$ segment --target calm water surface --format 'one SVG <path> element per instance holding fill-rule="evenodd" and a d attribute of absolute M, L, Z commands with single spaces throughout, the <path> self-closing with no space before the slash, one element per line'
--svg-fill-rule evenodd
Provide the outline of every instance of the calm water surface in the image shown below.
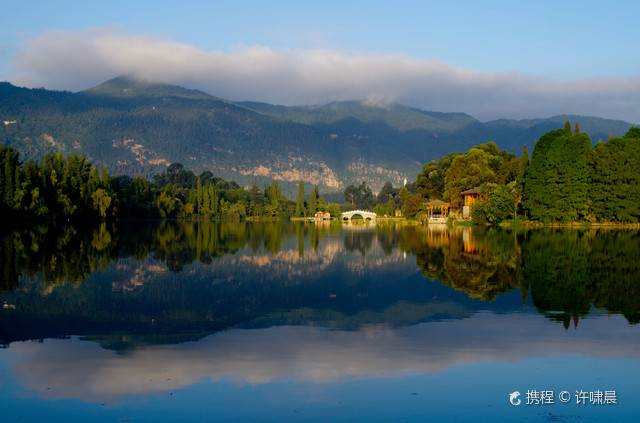
<path fill-rule="evenodd" d="M 524 232 L 383 225 L 244 224 L 164 223 L 113 227 L 48 229 L 44 227 L 3 234 L 0 246 L 0 422 L 81 421 L 112 422 L 303 421 L 453 421 L 464 422 L 523 421 L 636 422 L 640 417 L 640 236 L 639 231 L 545 230 Z M 575 391 L 616 390 L 618 405 L 576 404 Z M 554 405 L 526 405 L 526 390 L 554 390 Z M 522 405 L 511 406 L 508 393 L 520 390 Z M 564 389 L 574 396 L 568 404 L 561 404 L 556 396 Z"/>

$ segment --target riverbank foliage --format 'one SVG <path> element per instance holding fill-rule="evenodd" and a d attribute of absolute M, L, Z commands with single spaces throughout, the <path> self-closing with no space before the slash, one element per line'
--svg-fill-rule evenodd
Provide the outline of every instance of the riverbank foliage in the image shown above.
<path fill-rule="evenodd" d="M 482 194 L 474 206 L 474 216 L 479 222 L 498 223 L 503 220 L 514 216 L 521 210 L 522 188 L 529 155 L 525 148 L 520 158 L 501 149 L 492 141 L 477 146 L 464 153 L 449 154 L 436 161 L 430 162 L 424 165 L 415 182 L 406 186 L 402 201 L 402 208 L 406 217 L 414 217 L 426 212 L 426 203 L 431 200 L 442 200 L 448 202 L 454 212 L 462 208 L 464 199 L 461 193 L 466 190 L 478 187 L 482 188 Z"/>
<path fill-rule="evenodd" d="M 150 180 L 140 177 L 110 176 L 104 167 L 99 170 L 84 157 L 75 155 L 49 154 L 39 162 L 21 162 L 15 150 L 0 145 L 0 214 L 19 217 L 23 220 L 96 221 L 118 218 L 174 218 L 215 220 L 270 219 L 313 216 L 317 211 L 328 211 L 335 217 L 344 209 L 374 210 L 379 216 L 402 216 L 410 218 L 426 216 L 428 200 L 446 200 L 455 214 L 463 207 L 462 191 L 479 187 L 482 193 L 472 206 L 472 217 L 477 223 L 496 224 L 515 218 L 545 223 L 597 222 L 602 223 L 639 223 L 640 217 L 640 128 L 633 128 L 623 137 L 599 142 L 593 147 L 589 136 L 567 122 L 563 128 L 551 131 L 539 138 L 530 159 L 526 147 L 519 157 L 501 149 L 493 142 L 478 145 L 463 153 L 450 154 L 424 165 L 415 182 L 397 188 L 387 181 L 377 195 L 365 182 L 345 187 L 343 205 L 328 202 L 320 195 L 317 185 L 305 196 L 305 184 L 300 182 L 295 202 L 286 198 L 276 182 L 262 188 L 255 185 L 246 188 L 217 177 L 207 170 L 198 175 L 176 162 Z"/>
<path fill-rule="evenodd" d="M 524 184 L 524 207 L 530 219 L 547 223 L 560 222 L 615 222 L 636 223 L 640 221 L 640 149 L 640 130 L 633 128 L 623 137 L 600 141 L 593 148 L 588 135 L 580 133 L 578 125 L 573 133 L 568 123 L 564 129 L 553 131 L 542 137 L 534 150 Z"/>
<path fill-rule="evenodd" d="M 213 220 L 218 219 L 240 220 L 246 218 L 265 218 L 270 219 L 294 216 L 309 216 L 320 210 L 339 214 L 339 205 L 327 203 L 320 195 L 317 186 L 313 189 L 306 202 L 304 196 L 304 185 L 297 202 L 287 199 L 276 182 L 261 189 L 255 184 L 247 189 L 234 182 L 215 177 L 212 173 L 206 171 L 198 175 L 176 162 L 150 180 L 142 177 L 110 176 L 104 167 L 100 171 L 83 156 L 73 155 L 66 157 L 59 153 L 46 155 L 41 162 L 28 161 L 22 164 L 17 151 L 0 145 L 0 214 L 24 221 L 101 221 L 122 218 L 176 218 Z"/>
<path fill-rule="evenodd" d="M 0 212 L 3 216 L 13 215 L 22 219 L 40 219 L 47 218 L 59 220 L 81 220 L 105 218 L 113 209 L 113 194 L 110 177 L 104 168 L 100 171 L 88 161 L 85 157 L 74 155 L 65 158 L 61 153 L 47 155 L 40 163 L 32 162 L 20 163 L 18 152 L 0 145 Z"/>
<path fill-rule="evenodd" d="M 564 128 L 551 131 L 539 138 L 530 159 L 526 148 L 519 158 L 498 148 L 494 143 L 481 144 L 462 154 L 450 154 L 436 161 L 425 164 L 415 183 L 407 185 L 410 193 L 403 198 L 403 208 L 411 218 L 423 211 L 428 200 L 439 199 L 447 201 L 454 210 L 462 208 L 462 191 L 477 187 L 481 188 L 481 194 L 472 207 L 472 218 L 479 223 L 497 224 L 510 219 L 524 219 L 544 223 L 636 223 L 640 222 L 640 128 L 633 128 L 623 137 L 600 141 L 594 147 L 587 133 L 582 133 L 578 125 L 573 129 L 567 121 Z"/>

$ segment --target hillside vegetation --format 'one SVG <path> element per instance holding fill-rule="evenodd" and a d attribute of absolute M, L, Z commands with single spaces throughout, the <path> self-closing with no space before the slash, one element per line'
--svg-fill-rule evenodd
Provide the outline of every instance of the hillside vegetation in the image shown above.
<path fill-rule="evenodd" d="M 520 120 L 499 120 L 483 123 L 466 114 L 431 112 L 396 104 L 376 104 L 364 101 L 336 102 L 319 106 L 280 106 L 263 103 L 227 101 L 199 91 L 171 85 L 149 83 L 122 76 L 80 93 L 20 88 L 7 83 L 0 83 L 0 142 L 20 152 L 23 159 L 42 159 L 46 153 L 81 154 L 97 165 L 104 164 L 111 173 L 148 177 L 164 170 L 171 163 L 178 162 L 198 173 L 209 171 L 222 178 L 233 179 L 245 187 L 255 183 L 261 187 L 277 180 L 287 193 L 294 194 L 298 181 L 303 180 L 308 188 L 317 184 L 322 192 L 342 192 L 347 185 L 365 182 L 377 192 L 387 180 L 397 187 L 405 178 L 414 179 L 424 163 L 453 152 L 464 152 L 474 145 L 494 140 L 498 146 L 510 152 L 519 152 L 524 144 L 532 147 L 542 134 L 561 125 L 567 118 L 580 121 L 583 129 L 594 141 L 624 134 L 632 126 L 626 122 L 587 117 L 559 116 L 546 119 Z"/>

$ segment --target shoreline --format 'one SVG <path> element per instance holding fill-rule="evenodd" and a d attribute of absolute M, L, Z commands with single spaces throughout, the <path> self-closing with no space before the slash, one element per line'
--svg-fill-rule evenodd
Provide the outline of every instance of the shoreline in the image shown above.
<path fill-rule="evenodd" d="M 543 222 L 523 221 L 521 222 L 504 222 L 496 226 L 507 228 L 515 228 L 519 227 L 527 229 L 547 228 L 586 229 L 640 229 L 640 223 L 607 222 L 568 222 L 564 223 L 556 222 L 547 223 Z"/>

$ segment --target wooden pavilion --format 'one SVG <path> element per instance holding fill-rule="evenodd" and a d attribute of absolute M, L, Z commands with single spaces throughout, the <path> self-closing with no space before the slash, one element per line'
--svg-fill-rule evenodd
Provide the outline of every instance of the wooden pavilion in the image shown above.
<path fill-rule="evenodd" d="M 446 219 L 448 218 L 449 214 L 450 207 L 449 203 L 443 201 L 438 199 L 430 200 L 425 204 L 428 220 L 429 223 L 446 223 Z"/>

